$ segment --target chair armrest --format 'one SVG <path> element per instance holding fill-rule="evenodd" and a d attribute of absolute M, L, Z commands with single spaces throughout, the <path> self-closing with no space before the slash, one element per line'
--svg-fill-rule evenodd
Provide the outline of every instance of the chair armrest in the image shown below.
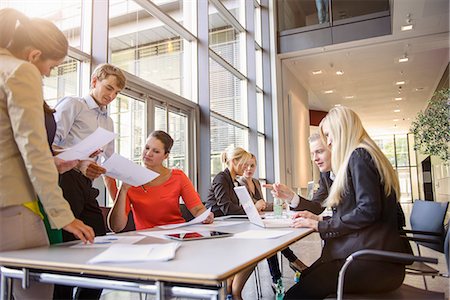
<path fill-rule="evenodd" d="M 337 294 L 337 299 L 342 300 L 343 294 L 343 290 L 345 273 L 347 269 L 351 262 L 358 259 L 367 258 L 371 258 L 378 257 L 383 258 L 383 261 L 388 261 L 396 263 L 403 263 L 407 264 L 413 261 L 432 263 L 437 264 L 439 259 L 429 257 L 417 256 L 412 255 L 404 253 L 388 251 L 381 250 L 363 249 L 365 250 L 360 250 L 348 256 L 344 264 L 339 272 Z"/>
<path fill-rule="evenodd" d="M 413 234 L 428 235 L 433 236 L 437 236 L 439 237 L 443 235 L 443 233 L 442 233 L 427 231 L 412 230 L 408 229 L 402 229 L 398 232 L 400 232 L 400 234 L 406 234 L 408 233 Z"/>

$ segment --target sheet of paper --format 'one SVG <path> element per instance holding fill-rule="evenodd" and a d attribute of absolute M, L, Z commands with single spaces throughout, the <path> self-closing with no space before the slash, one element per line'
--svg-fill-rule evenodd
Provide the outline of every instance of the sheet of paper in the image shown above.
<path fill-rule="evenodd" d="M 290 233 L 293 231 L 289 231 L 283 230 L 284 231 L 278 230 L 248 230 L 243 232 L 237 233 L 236 233 L 230 238 L 247 239 L 268 239 L 277 238 Z"/>
<path fill-rule="evenodd" d="M 93 245 L 89 243 L 85 244 L 81 242 L 70 247 L 71 248 L 107 248 L 114 244 L 128 244 L 128 245 L 136 243 L 146 237 L 142 236 L 121 236 L 111 235 L 107 235 L 105 236 L 101 236 L 95 237 Z"/>
<path fill-rule="evenodd" d="M 133 186 L 139 186 L 149 182 L 159 176 L 159 174 L 155 172 L 137 164 L 118 154 L 114 153 L 108 160 L 104 162 L 102 166 L 107 170 L 106 175 L 111 177 L 122 181 Z"/>
<path fill-rule="evenodd" d="M 212 230 L 217 227 L 223 227 L 235 225 L 240 224 L 246 222 L 244 221 L 223 221 L 219 220 L 219 221 L 214 220 L 214 222 L 210 224 L 198 224 L 190 226 L 189 229 L 191 231 L 197 231 Z"/>
<path fill-rule="evenodd" d="M 116 137 L 116 134 L 103 128 L 98 127 L 92 134 L 88 136 L 80 142 L 72 147 L 63 151 L 63 152 L 56 156 L 64 160 L 87 159 L 90 155 L 110 142 Z"/>
<path fill-rule="evenodd" d="M 176 250 L 180 247 L 181 243 L 175 242 L 176 243 L 158 244 L 132 245 L 118 244 L 112 245 L 107 249 L 88 261 L 89 264 L 104 263 L 104 262 L 113 263 L 136 262 L 159 261 L 167 261 L 173 259 L 175 256 Z"/>
<path fill-rule="evenodd" d="M 148 231 L 138 231 L 137 233 L 141 235 L 152 237 L 162 238 L 166 238 L 166 236 L 164 235 L 171 234 L 177 234 L 190 232 L 188 230 L 178 229 L 173 229 L 171 230 L 160 230 L 154 231 L 156 230 Z"/>
<path fill-rule="evenodd" d="M 211 208 L 209 208 L 206 210 L 200 215 L 192 220 L 188 222 L 175 224 L 164 225 L 162 226 L 158 226 L 158 228 L 163 229 L 173 229 L 185 226 L 202 223 L 208 216 L 211 211 Z"/>

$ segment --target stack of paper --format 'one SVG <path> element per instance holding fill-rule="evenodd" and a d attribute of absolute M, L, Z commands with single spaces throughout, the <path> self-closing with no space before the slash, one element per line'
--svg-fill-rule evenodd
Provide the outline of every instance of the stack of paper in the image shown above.
<path fill-rule="evenodd" d="M 182 243 L 175 242 L 177 243 L 157 244 L 141 244 L 137 245 L 117 244 L 113 244 L 106 250 L 88 261 L 89 264 L 104 263 L 104 262 L 113 263 L 136 262 L 159 261 L 167 261 L 173 259 L 177 250 Z"/>

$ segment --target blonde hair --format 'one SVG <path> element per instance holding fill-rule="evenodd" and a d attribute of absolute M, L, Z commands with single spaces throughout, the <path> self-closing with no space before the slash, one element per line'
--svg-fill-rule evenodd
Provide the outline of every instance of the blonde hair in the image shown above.
<path fill-rule="evenodd" d="M 332 166 L 333 172 L 336 176 L 332 186 L 326 203 L 328 207 L 337 206 L 342 200 L 342 196 L 348 187 L 347 176 L 348 163 L 351 155 L 356 148 L 363 148 L 369 153 L 377 169 L 380 176 L 381 182 L 384 186 L 384 190 L 386 197 L 394 192 L 398 202 L 400 194 L 400 190 L 398 176 L 389 161 L 376 144 L 369 136 L 362 125 L 361 121 L 357 114 L 349 108 L 341 106 L 331 109 L 327 115 L 321 122 L 319 126 L 322 139 L 326 139 L 322 128 L 326 125 L 333 139 L 331 152 Z"/>
<path fill-rule="evenodd" d="M 15 55 L 19 54 L 28 47 L 34 48 L 42 52 L 40 59 L 45 60 L 49 59 L 60 60 L 66 56 L 68 51 L 68 41 L 64 35 L 52 22 L 38 18 L 34 18 L 30 19 L 19 11 L 11 8 L 5 8 L 0 10 L 0 47 L 8 49 L 11 53 Z"/>
<path fill-rule="evenodd" d="M 241 147 L 237 147 L 229 146 L 221 155 L 221 160 L 223 165 L 226 166 L 230 167 L 231 161 L 236 160 L 238 165 L 241 164 L 246 163 L 252 157 L 251 154 L 242 148 Z"/>
<path fill-rule="evenodd" d="M 96 78 L 101 81 L 105 79 L 109 76 L 115 76 L 117 82 L 117 86 L 119 89 L 123 89 L 125 87 L 126 83 L 126 78 L 122 70 L 119 68 L 111 64 L 104 63 L 97 66 L 93 72 L 91 77 L 91 81 L 93 80 L 92 79 Z"/>

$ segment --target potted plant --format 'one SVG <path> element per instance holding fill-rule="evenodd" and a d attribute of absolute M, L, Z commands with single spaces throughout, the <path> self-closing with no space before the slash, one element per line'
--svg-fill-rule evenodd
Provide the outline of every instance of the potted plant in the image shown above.
<path fill-rule="evenodd" d="M 444 164 L 449 164 L 450 160 L 450 126 L 449 124 L 450 112 L 449 108 L 450 104 L 450 89 L 447 88 L 439 91 L 434 94 L 425 110 L 418 113 L 416 120 L 412 122 L 410 131 L 414 134 L 415 142 L 414 149 L 420 151 L 421 153 L 439 157 L 444 161 Z"/>

